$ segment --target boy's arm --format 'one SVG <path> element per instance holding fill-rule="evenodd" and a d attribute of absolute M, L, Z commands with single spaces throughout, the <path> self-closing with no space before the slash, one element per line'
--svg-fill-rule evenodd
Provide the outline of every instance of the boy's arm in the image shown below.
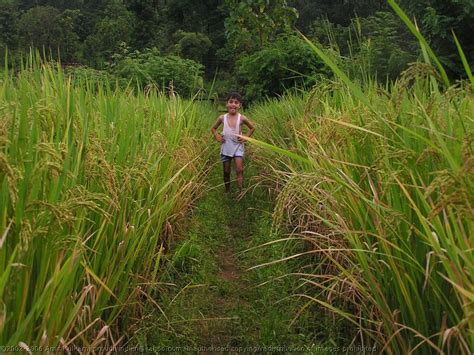
<path fill-rule="evenodd" d="M 224 139 L 223 139 L 222 135 L 217 132 L 217 128 L 222 124 L 223 120 L 223 116 L 221 115 L 216 121 L 213 126 L 212 125 L 211 131 L 216 140 L 221 143 L 224 143 Z"/>
<path fill-rule="evenodd" d="M 241 141 L 245 141 L 246 139 L 244 138 L 250 137 L 253 133 L 255 130 L 255 128 L 253 124 L 247 117 L 243 116 L 242 119 L 242 124 L 245 124 L 249 129 L 246 135 L 242 135 L 240 139 Z"/>

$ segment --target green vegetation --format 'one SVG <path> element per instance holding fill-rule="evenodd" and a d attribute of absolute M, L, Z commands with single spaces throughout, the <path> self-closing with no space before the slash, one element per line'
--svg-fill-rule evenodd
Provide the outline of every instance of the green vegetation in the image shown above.
<path fill-rule="evenodd" d="M 172 86 L 183 97 L 193 96 L 196 90 L 176 84 L 183 76 L 183 68 L 203 79 L 194 83 L 208 91 L 210 96 L 224 97 L 230 89 L 239 89 L 247 101 L 255 102 L 270 97 L 275 97 L 297 84 L 301 88 L 312 83 L 307 74 L 315 69 L 314 57 L 302 57 L 306 50 L 293 37 L 296 30 L 333 52 L 344 63 L 343 67 L 352 74 L 374 76 L 382 83 L 395 78 L 422 55 L 417 44 L 386 1 L 372 0 L 357 1 L 293 0 L 205 0 L 201 1 L 181 0 L 103 0 L 97 1 L 12 0 L 0 2 L 0 57 L 7 50 L 12 62 L 19 62 L 33 47 L 67 66 L 80 66 L 106 71 L 127 81 L 136 80 L 143 85 L 158 84 L 162 90 Z M 418 1 L 400 0 L 400 5 L 416 23 L 452 79 L 464 78 L 465 74 L 452 37 L 454 31 L 466 55 L 466 60 L 472 67 L 474 47 L 470 37 L 474 29 L 474 7 L 469 0 L 426 0 Z M 114 66 L 120 56 L 129 58 L 123 64 L 133 69 L 116 71 Z M 262 82 L 261 77 L 271 69 L 279 73 Z M 322 69 L 316 65 L 318 73 Z M 255 68 L 259 74 L 253 75 Z M 282 38 L 287 38 L 286 45 Z"/>
<path fill-rule="evenodd" d="M 266 95 L 273 96 L 281 95 L 291 88 L 310 88 L 314 86 L 318 78 L 329 76 L 329 70 L 325 67 L 323 62 L 316 57 L 312 51 L 310 46 L 300 37 L 294 35 L 290 36 L 282 35 L 273 43 L 261 50 L 249 56 L 243 57 L 238 63 L 238 79 L 242 86 L 246 88 L 246 98 L 252 101 L 260 99 Z"/>
<path fill-rule="evenodd" d="M 370 348 L 381 353 L 471 353 L 474 348 L 473 158 L 474 90 L 472 45 L 466 40 L 473 13 L 467 1 L 434 1 L 409 4 L 407 14 L 393 2 L 363 1 L 325 2 L 248 0 L 153 1 L 99 1 L 9 1 L 0 3 L 0 48 L 8 48 L 0 81 L 0 346 L 15 346 L 27 351 L 37 346 L 86 347 L 86 352 L 98 351 L 96 346 L 247 347 L 279 346 L 315 353 Z M 253 104 L 245 113 L 256 125 L 256 136 L 247 143 L 245 195 L 223 194 L 217 144 L 209 145 L 209 129 L 219 112 L 200 100 L 221 95 L 225 90 L 242 85 Z M 30 45 L 59 47 L 42 56 L 29 51 Z M 79 64 L 64 66 L 58 59 L 77 60 Z M 424 29 L 430 29 L 440 36 L 423 36 Z M 290 31 L 295 23 L 305 36 Z"/>
<path fill-rule="evenodd" d="M 267 149 L 267 158 L 262 162 L 272 174 L 268 177 L 280 187 L 275 214 L 276 222 L 293 230 L 295 236 L 312 245 L 316 259 L 306 258 L 309 272 L 301 283 L 305 292 L 299 295 L 309 300 L 301 312 L 310 312 L 314 306 L 324 306 L 352 325 L 354 339 L 361 336 L 365 344 L 378 344 L 393 353 L 406 353 L 415 349 L 420 353 L 445 352 L 469 353 L 474 346 L 472 289 L 474 270 L 472 247 L 472 203 L 474 196 L 472 161 L 473 103 L 471 86 L 461 83 L 442 93 L 431 66 L 419 63 L 412 66 L 390 87 L 384 88 L 374 81 L 361 88 L 349 79 L 325 56 L 315 47 L 341 79 L 318 87 L 309 94 L 270 101 L 254 109 L 251 116 L 269 128 L 260 138 L 275 145 L 259 143 Z M 283 154 L 279 160 L 268 152 Z"/>
<path fill-rule="evenodd" d="M 199 87 L 202 87 L 202 82 L 203 66 L 191 60 L 185 59 L 175 56 L 162 56 L 155 50 L 145 50 L 142 54 L 138 51 L 131 52 L 129 48 L 122 47 L 120 53 L 117 53 L 112 56 L 112 62 L 108 65 L 110 73 L 120 80 L 122 85 L 126 85 L 130 81 L 142 88 L 148 85 L 152 85 L 156 88 L 166 92 L 175 91 L 186 97 L 192 96 Z"/>
<path fill-rule="evenodd" d="M 1 124 L 0 129 L 0 228 L 2 232 L 0 240 L 0 300 L 0 345 L 16 345 L 20 342 L 30 345 L 96 345 L 107 339 L 108 344 L 114 344 L 129 325 L 143 298 L 149 298 L 156 286 L 160 256 L 172 236 L 174 224 L 180 220 L 201 186 L 208 155 L 201 137 L 212 111 L 208 107 L 158 95 L 156 91 L 149 89 L 145 94 L 139 91 L 114 89 L 111 82 L 99 85 L 87 81 L 76 85 L 57 68 L 38 63 L 29 63 L 15 75 L 5 72 L 0 87 Z"/>
<path fill-rule="evenodd" d="M 289 255 L 298 247 L 280 244 L 262 248 L 261 245 L 279 238 L 272 229 L 271 211 L 272 206 L 264 190 L 260 188 L 250 191 L 240 200 L 236 195 L 223 196 L 221 182 L 222 178 L 220 169 L 214 168 L 207 187 L 208 191 L 196 206 L 194 214 L 173 247 L 163 273 L 161 290 L 156 301 L 160 308 L 150 303 L 143 321 L 137 324 L 132 344 L 146 348 L 172 346 L 205 347 L 247 348 L 261 346 L 290 346 L 305 349 L 315 342 L 317 333 L 309 330 L 316 328 L 323 329 L 321 319 L 314 325 L 300 319 L 299 326 L 289 326 L 299 306 L 290 296 L 297 283 L 286 278 L 287 274 L 298 268 L 297 264 L 277 264 L 264 268 L 250 269 L 257 265 Z M 256 172 L 251 163 L 249 175 Z"/>

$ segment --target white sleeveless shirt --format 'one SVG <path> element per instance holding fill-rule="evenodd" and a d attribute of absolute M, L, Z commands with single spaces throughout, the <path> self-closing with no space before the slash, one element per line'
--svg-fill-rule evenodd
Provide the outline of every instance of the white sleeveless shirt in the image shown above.
<path fill-rule="evenodd" d="M 228 114 L 225 114 L 223 120 L 223 131 L 222 135 L 225 141 L 221 146 L 221 154 L 226 156 L 235 157 L 235 156 L 240 157 L 244 157 L 244 144 L 238 141 L 238 137 L 237 135 L 241 134 L 240 124 L 241 116 L 242 115 L 238 114 L 235 127 L 231 127 L 228 123 Z"/>

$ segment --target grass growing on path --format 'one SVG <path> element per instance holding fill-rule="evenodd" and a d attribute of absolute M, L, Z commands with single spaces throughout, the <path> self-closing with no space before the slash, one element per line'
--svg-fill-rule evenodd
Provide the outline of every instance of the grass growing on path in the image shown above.
<path fill-rule="evenodd" d="M 276 235 L 271 230 L 271 217 L 272 205 L 269 198 L 262 189 L 249 190 L 241 200 L 237 199 L 235 194 L 224 195 L 221 179 L 221 166 L 215 166 L 210 177 L 209 189 L 197 206 L 181 242 L 176 245 L 168 263 L 168 273 L 164 278 L 163 290 L 157 303 L 162 310 L 156 308 L 143 320 L 133 340 L 143 347 L 160 346 L 181 346 L 204 347 L 217 346 L 230 347 L 269 346 L 310 346 L 312 342 L 307 333 L 310 328 L 303 317 L 293 327 L 289 325 L 297 310 L 298 302 L 286 297 L 291 294 L 294 286 L 289 278 L 282 277 L 297 265 L 287 263 L 249 270 L 253 266 L 277 259 L 295 251 L 294 246 L 278 244 L 263 248 L 252 248 L 275 239 Z M 248 164 L 246 178 L 250 176 L 255 168 Z"/>

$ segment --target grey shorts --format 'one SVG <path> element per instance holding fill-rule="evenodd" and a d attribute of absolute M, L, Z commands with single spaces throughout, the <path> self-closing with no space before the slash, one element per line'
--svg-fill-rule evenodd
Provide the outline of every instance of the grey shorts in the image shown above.
<path fill-rule="evenodd" d="M 243 156 L 234 156 L 234 157 L 221 154 L 220 156 L 220 160 L 223 162 L 224 162 L 230 161 L 235 158 L 243 159 Z"/>

